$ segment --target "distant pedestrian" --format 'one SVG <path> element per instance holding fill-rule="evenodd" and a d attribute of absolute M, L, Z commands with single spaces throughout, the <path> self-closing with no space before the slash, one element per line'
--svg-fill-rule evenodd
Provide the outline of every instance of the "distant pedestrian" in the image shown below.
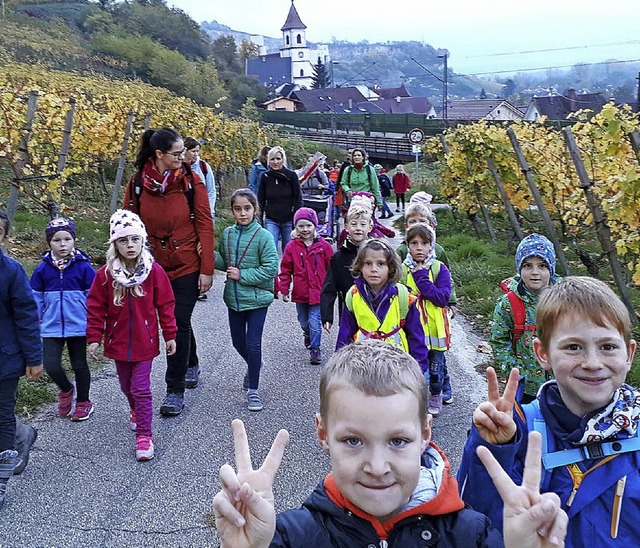
<path fill-rule="evenodd" d="M 310 352 L 310 364 L 319 365 L 322 357 L 320 348 L 322 331 L 320 304 L 322 290 L 333 249 L 327 241 L 317 235 L 318 217 L 313 209 L 303 207 L 297 211 L 294 217 L 294 226 L 293 237 L 285 249 L 281 262 L 277 285 L 277 289 L 285 302 L 292 300 L 296 305 L 298 319 L 304 335 L 304 345 Z M 291 292 L 292 281 L 294 286 Z"/>
<path fill-rule="evenodd" d="M 4 254 L 2 246 L 9 232 L 9 219 L 4 211 L 0 211 L 0 329 L 1 336 L 0 383 L 0 510 L 4 504 L 8 482 L 13 474 L 21 472 L 25 465 L 31 445 L 35 440 L 37 433 L 32 427 L 20 424 L 15 415 L 15 410 L 19 378 L 24 375 L 27 380 L 40 380 L 42 373 L 42 346 L 40 336 L 38 310 L 29 284 L 29 280 L 21 264 Z M 28 438 L 21 438 L 21 432 L 15 432 L 18 425 Z M 22 456 L 14 449 L 22 442 Z"/>
<path fill-rule="evenodd" d="M 411 183 L 409 178 L 404 169 L 404 165 L 397 165 L 395 174 L 392 179 L 393 189 L 396 196 L 396 213 L 400 213 L 400 204 L 402 201 L 402 210 L 404 213 L 405 207 L 405 194 L 411 187 Z"/>
<path fill-rule="evenodd" d="M 262 359 L 262 335 L 268 309 L 274 298 L 274 283 L 278 270 L 278 256 L 273 237 L 258 222 L 258 203 L 254 193 L 245 188 L 236 190 L 231 197 L 231 210 L 236 223 L 225 229 L 221 238 L 219 249 L 215 253 L 215 261 L 216 269 L 225 271 L 227 276 L 224 291 L 224 301 L 228 309 L 229 324 L 233 346 L 247 364 L 247 370 L 243 382 L 243 387 L 247 392 L 247 403 L 249 411 L 261 411 L 264 407 L 258 391 Z"/>
<path fill-rule="evenodd" d="M 94 407 L 89 398 L 91 376 L 87 361 L 86 348 L 87 308 L 86 299 L 94 278 L 95 272 L 86 253 L 75 248 L 76 230 L 74 221 L 63 218 L 58 218 L 49 222 L 45 230 L 46 240 L 50 249 L 42 255 L 42 261 L 34 271 L 30 283 L 38 307 L 44 356 L 43 363 L 46 372 L 59 388 L 58 401 L 58 416 L 71 417 L 71 421 L 85 421 L 93 414 Z M 70 363 L 75 375 L 75 383 L 70 382 L 62 365 L 62 355 L 65 344 L 68 350 Z"/>
<path fill-rule="evenodd" d="M 192 172 L 200 176 L 207 189 L 212 219 L 215 224 L 215 210 L 217 194 L 216 193 L 216 182 L 212 167 L 204 160 L 200 157 L 201 143 L 192 136 L 184 138 L 184 145 L 186 149 L 185 158 L 185 163 L 190 165 Z"/>
<path fill-rule="evenodd" d="M 250 174 L 248 187 L 258 196 L 259 186 L 262 174 L 268 172 L 268 163 L 267 158 L 271 147 L 267 146 L 263 146 L 260 150 L 256 159 L 253 161 Z"/>
<path fill-rule="evenodd" d="M 88 319 L 87 338 L 91 358 L 96 359 L 96 349 L 104 342 L 104 356 L 114 359 L 121 389 L 127 398 L 130 408 L 130 428 L 136 432 L 136 457 L 138 461 L 147 461 L 154 457 L 154 440 L 152 432 L 152 414 L 151 372 L 153 359 L 160 353 L 158 323 L 160 323 L 168 357 L 175 353 L 177 330 L 174 312 L 175 300 L 169 278 L 161 266 L 156 262 L 147 248 L 147 233 L 141 220 L 135 213 L 124 210 L 117 210 L 110 219 L 110 243 L 106 256 L 107 263 L 97 273 L 88 297 Z"/>
<path fill-rule="evenodd" d="M 391 197 L 391 191 L 392 183 L 381 164 L 375 164 L 374 168 L 378 178 L 382 203 L 382 209 L 380 218 L 391 218 L 393 214 L 386 199 Z"/>
<path fill-rule="evenodd" d="M 300 183 L 297 174 L 287 167 L 287 160 L 285 152 L 279 145 L 270 149 L 268 156 L 269 170 L 262 175 L 258 193 L 258 200 L 260 207 L 260 212 L 263 217 L 263 225 L 272 236 L 277 248 L 279 239 L 282 241 L 282 251 L 291 239 L 291 233 L 293 229 L 293 217 L 295 213 L 302 205 L 302 196 Z"/>

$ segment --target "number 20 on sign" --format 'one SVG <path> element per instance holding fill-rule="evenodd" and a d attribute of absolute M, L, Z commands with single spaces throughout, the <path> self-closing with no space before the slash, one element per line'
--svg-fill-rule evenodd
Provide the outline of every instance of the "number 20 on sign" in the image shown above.
<path fill-rule="evenodd" d="M 425 135 L 422 129 L 418 128 L 414 128 L 408 132 L 408 137 L 409 141 L 413 144 L 418 144 L 422 143 L 425 137 Z"/>

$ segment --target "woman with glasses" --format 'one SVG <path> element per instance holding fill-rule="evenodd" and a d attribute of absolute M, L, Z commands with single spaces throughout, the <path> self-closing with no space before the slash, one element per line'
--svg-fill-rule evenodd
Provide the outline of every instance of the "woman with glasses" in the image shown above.
<path fill-rule="evenodd" d="M 134 211 L 140 216 L 146 227 L 150 247 L 155 259 L 164 269 L 169 277 L 176 301 L 175 314 L 178 331 L 176 339 L 176 352 L 167 358 L 167 370 L 166 374 L 167 394 L 160 408 L 160 413 L 166 416 L 180 415 L 184 407 L 184 387 L 194 388 L 198 383 L 199 368 L 196 364 L 188 373 L 191 339 L 191 316 L 199 295 L 208 291 L 212 284 L 214 265 L 214 229 L 207 190 L 202 180 L 184 161 L 186 150 L 181 136 L 172 129 L 164 128 L 157 130 L 147 130 L 142 135 L 135 164 L 137 171 L 127 185 L 123 203 L 125 208 Z"/>
<path fill-rule="evenodd" d="M 267 172 L 263 173 L 258 190 L 258 199 L 260 211 L 263 216 L 263 226 L 270 232 L 274 239 L 277 249 L 279 240 L 282 240 L 282 251 L 291 239 L 291 235 L 293 228 L 293 220 L 295 212 L 302 207 L 302 194 L 298 177 L 295 172 L 287 168 L 287 161 L 285 151 L 279 146 L 275 146 L 269 150 L 267 158 L 269 168 Z"/>

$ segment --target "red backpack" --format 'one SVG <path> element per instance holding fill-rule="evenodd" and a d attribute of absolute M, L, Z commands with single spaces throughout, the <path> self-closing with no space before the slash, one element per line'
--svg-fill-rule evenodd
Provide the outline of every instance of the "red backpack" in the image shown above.
<path fill-rule="evenodd" d="M 537 325 L 526 325 L 526 311 L 524 303 L 513 290 L 509 288 L 512 278 L 508 278 L 500 282 L 500 287 L 506 295 L 509 301 L 513 315 L 514 325 L 512 333 L 512 347 L 515 355 L 517 343 L 525 331 L 535 331 Z"/>

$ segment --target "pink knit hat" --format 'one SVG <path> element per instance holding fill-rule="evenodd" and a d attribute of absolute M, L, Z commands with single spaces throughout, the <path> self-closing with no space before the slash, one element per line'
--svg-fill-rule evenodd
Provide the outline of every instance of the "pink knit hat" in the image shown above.
<path fill-rule="evenodd" d="M 312 223 L 316 228 L 318 224 L 318 218 L 316 213 L 312 208 L 302 207 L 296 211 L 293 221 L 295 226 L 299 220 L 306 220 Z"/>

